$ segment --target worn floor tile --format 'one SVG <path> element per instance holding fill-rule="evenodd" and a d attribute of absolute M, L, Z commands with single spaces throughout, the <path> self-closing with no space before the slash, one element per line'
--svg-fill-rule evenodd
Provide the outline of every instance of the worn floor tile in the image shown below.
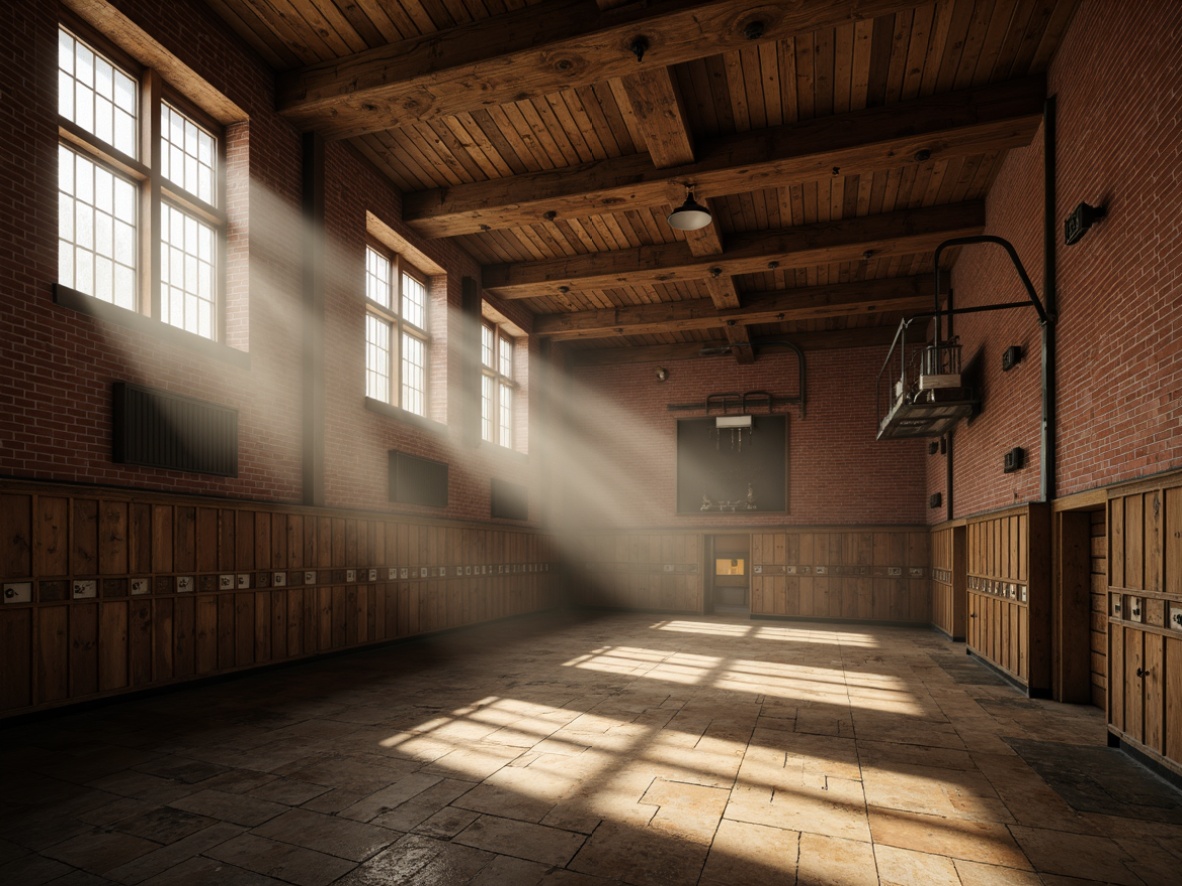
<path fill-rule="evenodd" d="M 237 836 L 244 832 L 243 827 L 226 823 L 218 823 L 126 863 L 107 872 L 106 876 L 118 882 L 133 886 L 181 864 L 189 859 Z"/>
<path fill-rule="evenodd" d="M 1011 826 L 1011 832 L 1038 872 L 1097 879 L 1116 884 L 1138 884 L 1140 878 L 1129 869 L 1126 862 L 1133 860 L 1117 843 L 1104 837 L 1064 833 L 1057 831 L 1021 826 Z"/>
<path fill-rule="evenodd" d="M 437 840 L 421 835 L 410 834 L 359 866 L 333 886 L 444 886 L 468 883 L 496 859 L 495 854 L 474 848 Z"/>
<path fill-rule="evenodd" d="M 342 817 L 368 822 L 378 815 L 389 812 L 426 790 L 442 781 L 442 777 L 413 772 L 386 787 L 367 796 L 363 799 L 342 809 L 339 813 Z"/>
<path fill-rule="evenodd" d="M 248 834 L 244 834 L 205 851 L 208 856 L 248 870 L 293 883 L 297 886 L 326 886 L 357 867 L 354 862 L 308 849 Z"/>
<path fill-rule="evenodd" d="M 708 853 L 707 846 L 674 840 L 657 831 L 614 824 L 605 821 L 590 837 L 567 867 L 576 871 L 648 886 L 673 886 L 697 881 Z"/>
<path fill-rule="evenodd" d="M 453 842 L 560 867 L 565 866 L 585 842 L 586 836 L 536 824 L 488 815 L 482 815 L 456 836 Z"/>
<path fill-rule="evenodd" d="M 195 794 L 175 800 L 170 805 L 179 809 L 211 818 L 247 826 L 256 826 L 287 811 L 289 807 L 280 804 L 215 790 L 204 790 Z"/>
<path fill-rule="evenodd" d="M 131 860 L 158 849 L 161 844 L 133 836 L 116 832 L 94 831 L 73 838 L 43 850 L 43 854 L 78 868 L 97 874 L 103 874 Z"/>
<path fill-rule="evenodd" d="M 448 806 L 418 824 L 414 829 L 415 833 L 439 839 L 448 840 L 453 838 L 480 817 L 480 813 L 453 806 Z"/>
<path fill-rule="evenodd" d="M 537 790 L 530 790 L 532 779 L 527 768 L 512 769 L 506 766 L 481 784 L 477 785 L 453 802 L 457 806 L 480 813 L 490 814 L 535 823 L 542 821 L 560 799 L 561 795 L 551 798 L 545 797 L 544 775 L 539 772 Z M 525 772 L 525 776 L 507 774 L 512 772 Z M 512 783 L 516 788 L 508 786 Z"/>
<path fill-rule="evenodd" d="M 283 881 L 210 858 L 193 857 L 178 865 L 143 882 L 143 886 L 208 886 L 213 883 L 219 886 L 283 886 Z"/>
<path fill-rule="evenodd" d="M 217 823 L 215 819 L 171 807 L 155 807 L 136 816 L 119 820 L 114 829 L 121 832 L 153 841 L 159 844 L 168 845 Z"/>
<path fill-rule="evenodd" d="M 359 862 L 371 856 L 401 835 L 394 831 L 338 817 L 298 809 L 294 809 L 250 831 L 255 835 L 280 841 Z"/>
<path fill-rule="evenodd" d="M 962 886 L 1038 886 L 1043 882 L 1036 873 L 959 859 L 952 859 Z"/>
<path fill-rule="evenodd" d="M 900 848 L 1027 870 L 1032 866 L 1005 826 L 1000 824 L 882 809 L 870 807 L 870 827 L 874 843 Z"/>
<path fill-rule="evenodd" d="M 72 871 L 71 866 L 61 861 L 35 853 L 29 853 L 0 865 L 0 882 L 26 884 L 33 886 L 50 882 Z"/>
<path fill-rule="evenodd" d="M 92 886 L 109 881 L 128 886 L 263 886 L 267 884 L 602 886 L 879 883 L 992 884 L 1173 883 L 1182 860 L 1182 794 L 1151 779 L 1136 787 L 1128 758 L 1107 748 L 1102 711 L 1025 698 L 955 645 L 928 631 L 818 624 L 762 623 L 738 618 L 562 613 L 501 623 L 13 726 L 0 726 L 7 759 L 22 761 L 0 789 L 0 882 Z"/>
<path fill-rule="evenodd" d="M 414 829 L 421 823 L 467 793 L 473 786 L 468 782 L 442 778 L 428 788 L 417 793 L 408 800 L 389 810 L 374 817 L 370 823 L 389 829 L 406 832 Z"/>
<path fill-rule="evenodd" d="M 956 884 L 959 878 L 956 868 L 952 860 L 943 856 L 883 845 L 876 845 L 874 851 L 879 881 L 884 886 L 913 886 L 913 884 Z"/>
<path fill-rule="evenodd" d="M 875 871 L 873 850 L 871 844 L 818 834 L 802 833 L 800 839 L 800 850 L 798 866 L 798 884 L 830 884 L 839 883 L 845 886 L 873 886 L 879 882 Z"/>
<path fill-rule="evenodd" d="M 672 781 L 658 778 L 652 784 L 641 799 L 641 803 L 659 807 L 649 822 L 649 826 L 678 838 L 709 844 L 713 839 L 729 797 L 730 791 L 726 789 Z"/>
<path fill-rule="evenodd" d="M 723 820 L 719 825 L 710 849 L 701 878 L 702 886 L 760 886 L 776 884 L 794 884 L 796 879 L 800 834 L 795 831 L 742 822 Z"/>

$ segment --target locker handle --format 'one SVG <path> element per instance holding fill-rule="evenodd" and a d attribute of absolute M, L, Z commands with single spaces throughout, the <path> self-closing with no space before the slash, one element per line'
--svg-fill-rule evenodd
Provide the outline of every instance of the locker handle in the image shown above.
<path fill-rule="evenodd" d="M 973 612 L 975 613 L 970 613 L 970 618 L 976 618 L 978 617 L 977 613 Z"/>
<path fill-rule="evenodd" d="M 1139 677 L 1143 677 L 1147 675 L 1151 672 L 1151 669 L 1145 669 L 1138 667 L 1136 670 L 1136 675 Z"/>

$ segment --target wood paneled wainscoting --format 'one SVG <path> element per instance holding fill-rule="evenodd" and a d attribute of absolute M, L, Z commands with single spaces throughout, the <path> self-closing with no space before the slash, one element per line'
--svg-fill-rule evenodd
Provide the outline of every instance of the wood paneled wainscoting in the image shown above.
<path fill-rule="evenodd" d="M 928 530 L 917 527 L 853 527 L 836 529 L 796 528 L 752 533 L 752 616 L 779 616 L 925 624 L 931 620 L 928 586 Z"/>
<path fill-rule="evenodd" d="M 752 531 L 750 553 L 750 616 L 776 616 L 928 624 L 931 618 L 928 585 L 928 531 L 921 527 L 855 527 L 847 528 L 796 528 Z M 743 534 L 739 530 L 721 528 L 707 531 L 602 531 L 584 535 L 580 551 L 582 559 L 577 599 L 582 605 L 641 610 L 704 612 L 705 606 L 707 536 Z"/>
<path fill-rule="evenodd" d="M 1108 721 L 1110 735 L 1182 775 L 1182 473 L 1166 478 L 1110 490 L 1108 504 Z"/>
<path fill-rule="evenodd" d="M 0 717 L 435 631 L 552 607 L 558 600 L 558 571 L 547 537 L 531 530 L 294 506 L 276 506 L 55 485 L 5 483 L 0 486 L 0 573 L 5 597 L 0 605 Z"/>
<path fill-rule="evenodd" d="M 612 530 L 589 532 L 580 537 L 577 556 L 580 560 L 580 573 L 574 600 L 580 605 L 607 608 L 701 613 L 704 608 L 704 536 L 701 532 Z"/>
<path fill-rule="evenodd" d="M 1049 694 L 1051 686 L 1051 601 L 1050 510 L 1045 504 L 1034 503 L 968 519 L 966 533 L 968 624 L 966 642 L 970 651 L 993 665 L 1034 696 Z"/>

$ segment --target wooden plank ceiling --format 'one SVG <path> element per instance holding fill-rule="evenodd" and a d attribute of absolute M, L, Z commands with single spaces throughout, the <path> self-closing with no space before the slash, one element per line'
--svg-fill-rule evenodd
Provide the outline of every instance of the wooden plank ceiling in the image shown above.
<path fill-rule="evenodd" d="M 349 141 L 404 193 L 404 221 L 426 238 L 451 237 L 482 266 L 483 287 L 498 298 L 517 300 L 534 315 L 533 332 L 575 350 L 583 360 L 664 359 L 730 343 L 737 359 L 751 360 L 762 338 L 789 338 L 807 348 L 887 341 L 900 316 L 931 306 L 933 249 L 945 238 L 982 231 L 984 198 L 1006 150 L 1031 143 L 1039 126 L 1045 95 L 1044 72 L 1078 0 L 763 0 L 207 0 L 210 6 L 279 71 L 278 107 L 298 128 Z M 700 232 L 678 233 L 665 220 L 690 189 L 713 213 L 713 223 Z"/>

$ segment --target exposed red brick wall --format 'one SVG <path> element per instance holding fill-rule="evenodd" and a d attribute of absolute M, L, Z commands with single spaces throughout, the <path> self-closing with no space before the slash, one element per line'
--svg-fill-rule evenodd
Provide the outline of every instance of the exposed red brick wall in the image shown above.
<path fill-rule="evenodd" d="M 449 240 L 420 241 L 402 224 L 400 195 L 385 186 L 376 171 L 346 147 L 330 144 L 327 151 L 326 233 L 328 237 L 328 280 L 325 311 L 326 500 L 329 505 L 471 519 L 490 518 L 490 479 L 494 476 L 524 485 L 529 482 L 530 462 L 523 454 L 484 444 L 474 447 L 463 440 L 463 399 L 448 389 L 460 375 L 464 363 L 458 347 L 462 276 L 479 279 L 479 267 Z M 446 277 L 433 278 L 429 321 L 432 333 L 427 422 L 404 421 L 365 408 L 364 295 L 366 212 L 371 212 L 448 271 Z M 447 509 L 392 505 L 387 500 L 387 458 L 391 448 L 449 463 L 449 503 Z M 531 504 L 537 514 L 537 494 Z"/>
<path fill-rule="evenodd" d="M 1182 238 L 1182 4 L 1167 0 L 1122 5 L 1118 16 L 1108 3 L 1092 1 L 1081 7 L 1052 68 L 1051 88 L 1059 95 L 1060 140 L 1057 225 L 1081 201 L 1108 206 L 1108 216 L 1076 245 L 1059 249 L 1059 492 L 1069 493 L 1182 466 Z"/>
<path fill-rule="evenodd" d="M 668 404 L 704 402 L 709 393 L 765 390 L 775 395 L 792 395 L 798 392 L 796 358 L 790 351 L 770 350 L 746 367 L 727 357 L 668 362 L 669 380 L 658 383 L 655 363 L 626 363 L 577 369 L 565 398 L 581 434 L 541 430 L 547 445 L 547 463 L 557 483 L 565 484 L 563 500 L 570 519 L 595 525 L 735 529 L 756 525 L 814 525 L 915 524 L 926 520 L 925 441 L 875 441 L 877 420 L 873 386 L 885 354 L 881 347 L 855 350 L 807 352 L 807 415 L 802 418 L 798 407 L 787 407 L 789 513 L 676 515 L 676 418 L 702 416 L 700 412 L 669 412 Z"/>
<path fill-rule="evenodd" d="M 966 377 L 975 383 L 982 400 L 981 411 L 974 419 L 958 424 L 953 437 L 953 516 L 961 516 L 1039 499 L 1040 485 L 1041 384 L 1041 326 L 1034 306 L 955 317 L 953 330 L 963 343 L 962 358 Z M 1041 300 L 1043 293 L 1043 236 L 1041 202 L 1043 174 L 1042 129 L 1030 147 L 1012 152 L 999 173 L 987 201 L 987 233 L 1002 235 L 1012 243 Z M 961 246 L 952 277 L 955 307 L 1028 301 L 1028 296 L 1005 250 L 995 244 Z M 1025 450 L 1025 467 L 1008 475 L 1003 470 L 1005 453 L 1016 446 Z M 1001 366 L 1002 353 L 1012 344 L 1023 348 L 1025 357 L 1007 373 Z M 1024 195 L 1021 203 L 1009 198 L 1013 194 Z"/>
<path fill-rule="evenodd" d="M 1182 188 L 1179 180 L 1182 140 L 1182 5 L 1166 0 L 1122 5 L 1118 16 L 1104 0 L 1082 2 L 1049 71 L 1049 90 L 1057 99 L 1057 204 L 1054 223 L 1058 269 L 1058 411 L 1056 495 L 1061 496 L 1182 466 L 1182 237 Z M 1039 497 L 1039 330 L 1030 312 L 1019 316 L 990 315 L 956 321 L 967 355 L 983 358 L 984 413 L 975 422 L 957 429 L 954 494 L 957 517 Z M 1042 133 L 1032 147 L 1009 154 L 989 195 L 987 230 L 1013 241 L 1042 295 Z M 1003 254 L 986 255 L 990 247 L 971 247 L 957 261 L 954 278 L 958 305 L 1010 299 L 1021 292 Z M 1072 247 L 1063 245 L 1063 220 L 1080 201 L 1107 206 L 1109 215 Z M 1001 474 L 1002 453 L 1015 444 L 1028 450 L 1028 467 L 1019 474 Z M 1000 373 L 1000 352 L 1009 344 L 1028 345 L 1028 360 L 1009 374 Z M 929 471 L 929 489 L 939 480 Z"/>
<path fill-rule="evenodd" d="M 0 473 L 13 476 L 121 485 L 287 501 L 299 499 L 299 449 L 298 330 L 278 320 L 291 316 L 298 289 L 298 137 L 273 111 L 273 76 L 222 28 L 214 28 L 207 8 L 192 2 L 115 4 L 249 114 L 249 211 L 242 190 L 245 175 L 238 178 L 228 200 L 236 225 L 251 214 L 248 244 L 240 227 L 230 230 L 231 292 L 244 291 L 245 253 L 249 251 L 253 328 L 249 332 L 249 371 L 199 349 L 177 348 L 153 333 L 93 319 L 52 303 L 57 264 L 56 169 L 56 56 L 57 9 L 54 3 L 20 0 L 5 5 L 5 27 L 0 28 L 0 74 L 5 84 L 0 124 L 6 216 L 0 267 L 0 298 L 3 302 L 4 332 L 0 353 Z M 239 478 L 223 479 L 111 463 L 110 386 L 114 380 L 134 381 L 238 408 L 241 438 Z M 230 340 L 241 346 L 248 327 L 240 315 L 230 316 Z M 235 132 L 230 162 L 241 166 L 246 134 Z"/>
<path fill-rule="evenodd" d="M 0 475 L 219 495 L 280 502 L 302 501 L 303 351 L 301 180 L 302 154 L 299 134 L 274 112 L 274 74 L 197 0 L 121 0 L 111 3 L 250 117 L 227 129 L 227 209 L 226 342 L 234 352 L 249 353 L 249 369 L 218 357 L 219 347 L 179 348 L 148 330 L 97 320 L 53 303 L 57 263 L 56 173 L 56 37 L 58 13 L 55 3 L 19 0 L 5 5 L 0 51 L 4 101 L 0 103 L 0 152 L 7 212 L 0 247 L 0 297 L 3 301 L 4 334 L 0 346 Z M 413 233 L 402 227 L 400 197 L 368 164 L 348 148 L 335 142 L 326 147 L 325 446 L 326 505 L 416 513 L 386 502 L 387 451 L 394 448 L 451 462 L 451 501 L 448 509 L 416 509 L 429 516 L 487 520 L 491 476 L 526 484 L 531 464 L 523 455 L 485 446 L 452 445 L 462 418 L 460 398 L 448 397 L 448 383 L 460 370 L 460 355 L 450 345 L 458 327 L 461 277 L 480 275 L 472 260 L 447 241 L 419 244 L 448 274 L 436 280 L 446 305 L 433 319 L 431 379 L 431 429 L 364 409 L 364 253 L 367 209 L 414 242 Z M 111 463 L 111 383 L 117 380 L 133 381 L 238 409 L 240 477 L 229 480 Z"/>

